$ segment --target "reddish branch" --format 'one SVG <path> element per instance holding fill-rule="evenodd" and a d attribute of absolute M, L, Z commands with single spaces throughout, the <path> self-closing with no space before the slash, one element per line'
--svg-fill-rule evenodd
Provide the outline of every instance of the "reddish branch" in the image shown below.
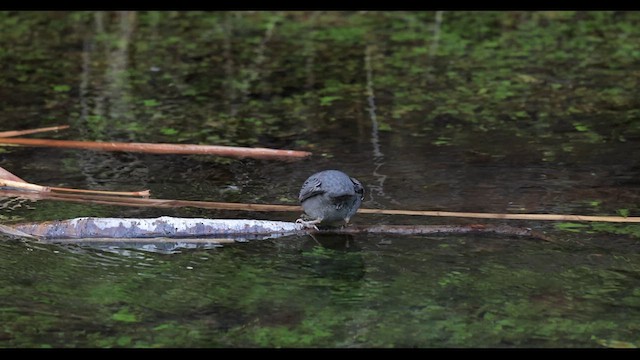
<path fill-rule="evenodd" d="M 56 131 L 69 128 L 69 125 L 61 125 L 57 126 L 41 128 L 25 130 L 16 130 L 0 132 L 0 138 L 20 136 L 25 135 L 43 132 Z"/>
<path fill-rule="evenodd" d="M 28 192 L 12 190 L 0 190 L 0 196 L 11 196 L 25 198 L 33 200 L 53 200 L 73 202 L 136 207 L 174 208 L 183 207 L 192 207 L 208 209 L 268 212 L 274 211 L 297 212 L 301 212 L 302 208 L 298 205 L 255 204 L 241 203 L 232 203 L 189 200 L 156 199 L 144 198 L 126 198 L 115 196 L 94 195 L 66 194 L 47 192 Z"/>
<path fill-rule="evenodd" d="M 43 186 L 26 182 L 24 180 L 18 179 L 20 181 L 9 180 L 0 178 L 0 187 L 6 187 L 16 189 L 39 192 L 39 193 L 58 192 L 72 193 L 95 194 L 113 195 L 122 196 L 136 196 L 147 197 L 151 194 L 149 190 L 135 191 L 131 192 L 119 191 L 93 190 L 83 189 L 77 189 L 58 187 Z"/>
<path fill-rule="evenodd" d="M 75 141 L 67 140 L 39 139 L 19 138 L 0 138 L 0 144 L 6 144 L 41 147 L 49 147 L 83 149 L 92 150 L 147 153 L 162 154 L 203 154 L 242 158 L 274 159 L 285 158 L 302 158 L 310 156 L 311 152 L 288 150 L 284 150 L 264 148 L 255 148 L 209 145 L 181 144 L 153 143 L 132 143 L 110 142 Z"/>

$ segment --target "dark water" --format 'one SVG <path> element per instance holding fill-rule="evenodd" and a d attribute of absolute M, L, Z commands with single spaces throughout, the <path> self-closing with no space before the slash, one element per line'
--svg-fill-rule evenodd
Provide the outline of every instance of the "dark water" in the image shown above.
<path fill-rule="evenodd" d="M 218 144 L 306 150 L 315 153 L 311 159 L 289 162 L 196 156 L 113 153 L 58 149 L 3 147 L 0 151 L 0 166 L 35 184 L 114 190 L 150 189 L 154 198 L 293 204 L 302 183 L 312 172 L 330 168 L 342 169 L 366 184 L 365 208 L 634 216 L 638 214 L 640 115 L 636 93 L 640 79 L 640 16 L 636 13 L 592 12 L 496 13 L 436 12 L 191 12 L 69 13 L 0 13 L 3 74 L 0 78 L 1 131 L 67 124 L 72 129 L 30 137 L 67 139 Z M 291 237 L 212 246 L 177 243 L 163 248 L 115 244 L 48 244 L 10 239 L 0 242 L 0 347 L 637 347 L 640 315 L 639 225 L 480 220 L 359 214 L 353 220 L 359 224 L 503 224 L 534 228 L 556 242 L 498 235 L 390 236 L 379 235 Z M 25 200 L 6 196 L 0 200 L 0 219 L 6 224 L 87 216 L 150 217 L 161 216 L 293 220 L 300 214 L 237 212 L 189 208 L 161 209 Z"/>

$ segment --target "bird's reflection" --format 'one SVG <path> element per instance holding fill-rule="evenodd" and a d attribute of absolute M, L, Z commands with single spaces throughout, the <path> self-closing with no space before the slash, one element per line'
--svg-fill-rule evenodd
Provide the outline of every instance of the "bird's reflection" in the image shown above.
<path fill-rule="evenodd" d="M 352 235 L 346 234 L 318 234 L 308 235 L 301 248 L 304 261 L 309 268 L 318 276 L 335 279 L 348 280 L 359 280 L 363 278 L 365 274 L 365 266 L 363 256 Z"/>

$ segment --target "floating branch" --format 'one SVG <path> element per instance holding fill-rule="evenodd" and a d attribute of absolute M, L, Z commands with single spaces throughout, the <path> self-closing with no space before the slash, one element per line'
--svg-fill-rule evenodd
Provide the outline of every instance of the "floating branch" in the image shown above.
<path fill-rule="evenodd" d="M 50 193 L 29 193 L 6 190 L 0 190 L 0 196 L 14 196 L 36 200 L 52 200 L 91 203 L 122 206 L 139 207 L 171 208 L 188 207 L 223 210 L 269 212 L 303 212 L 302 207 L 298 205 L 235 203 L 186 200 L 135 198 L 125 198 L 110 196 L 85 195 Z M 366 214 L 399 215 L 418 216 L 474 218 L 508 220 L 566 221 L 575 221 L 631 223 L 640 223 L 640 217 L 602 216 L 569 215 L 555 214 L 518 214 L 454 212 L 387 209 L 374 209 L 360 208 L 357 213 Z"/>
<path fill-rule="evenodd" d="M 59 192 L 68 192 L 75 193 L 96 194 L 115 195 L 124 196 L 139 196 L 146 197 L 150 195 L 150 191 L 148 190 L 129 192 L 98 190 L 76 189 L 60 187 L 55 187 L 43 186 L 22 181 L 17 181 L 2 179 L 0 179 L 0 187 L 6 187 L 31 191 L 44 192 L 48 192 L 52 191 Z"/>
<path fill-rule="evenodd" d="M 21 145 L 26 146 L 68 148 L 107 151 L 132 152 L 163 154 L 203 154 L 242 158 L 274 159 L 291 158 L 302 158 L 310 156 L 311 152 L 288 150 L 224 146 L 210 145 L 182 144 L 152 143 L 132 143 L 110 142 L 75 141 L 65 140 L 41 139 L 17 138 L 0 138 L 0 144 Z"/>
<path fill-rule="evenodd" d="M 0 167 L 0 179 L 4 179 L 13 181 L 18 182 L 26 183 L 26 181 L 20 178 L 8 171 Z"/>
<path fill-rule="evenodd" d="M 75 189 L 60 187 L 50 187 L 29 183 L 0 167 L 0 187 L 6 187 L 15 189 L 39 192 L 48 192 L 52 191 L 65 192 L 91 194 L 116 195 L 125 196 L 138 196 L 147 197 L 151 194 L 149 190 L 130 192 L 109 191 L 103 190 L 95 190 Z"/>
<path fill-rule="evenodd" d="M 603 222 L 640 223 L 640 217 L 604 216 L 591 216 L 567 214 L 525 214 L 503 213 L 484 213 L 462 212 L 432 211 L 408 210 L 378 209 L 368 209 L 360 208 L 357 213 L 370 214 L 401 215 L 420 216 L 449 217 L 479 218 L 486 219 L 521 220 L 563 221 L 580 221 Z"/>
<path fill-rule="evenodd" d="M 417 235 L 442 234 L 456 234 L 479 233 L 493 233 L 506 235 L 523 236 L 538 238 L 547 241 L 554 242 L 552 239 L 537 231 L 527 228 L 512 227 L 505 225 L 493 226 L 495 225 L 474 224 L 472 225 L 353 225 L 346 227 L 322 231 L 328 233 L 357 234 L 361 233 L 378 234 Z"/>
<path fill-rule="evenodd" d="M 56 131 L 69 128 L 69 125 L 61 125 L 57 126 L 41 128 L 25 130 L 20 130 L 8 131 L 0 132 L 0 138 L 12 137 L 25 135 L 44 132 L 52 131 Z"/>
<path fill-rule="evenodd" d="M 34 237 L 43 240 L 81 240 L 85 242 L 95 238 L 97 242 L 112 239 L 138 241 L 142 239 L 153 239 L 153 242 L 174 242 L 178 239 L 188 242 L 190 238 L 202 243 L 203 237 L 210 238 L 210 242 L 216 242 L 219 237 L 225 242 L 240 240 L 262 238 L 272 238 L 291 235 L 299 235 L 311 233 L 341 233 L 352 234 L 367 233 L 411 235 L 465 233 L 491 233 L 549 239 L 529 229 L 515 228 L 507 226 L 475 225 L 364 225 L 320 231 L 309 229 L 298 223 L 278 221 L 230 219 L 178 218 L 164 216 L 157 218 L 97 218 L 87 217 L 56 221 L 20 224 L 9 227 L 0 225 L 0 233 L 4 233 L 13 237 L 18 236 Z"/>
<path fill-rule="evenodd" d="M 294 212 L 301 212 L 302 208 L 298 205 L 254 204 L 217 202 L 190 200 L 157 199 L 143 198 L 128 198 L 112 196 L 94 195 L 67 194 L 47 192 L 39 192 L 35 193 L 10 190 L 0 190 L 0 196 L 10 196 L 24 198 L 34 200 L 52 200 L 99 204 L 136 207 L 170 208 L 189 207 L 223 210 L 246 211 L 271 212 L 277 211 Z"/>

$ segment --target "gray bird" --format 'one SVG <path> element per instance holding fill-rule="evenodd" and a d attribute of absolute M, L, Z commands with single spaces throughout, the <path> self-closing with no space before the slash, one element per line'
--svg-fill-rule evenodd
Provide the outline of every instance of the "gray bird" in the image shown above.
<path fill-rule="evenodd" d="M 307 219 L 300 218 L 296 222 L 300 223 L 307 227 L 312 227 L 317 229 L 316 225 L 331 226 L 346 225 L 357 211 L 364 197 L 364 189 L 361 183 L 357 179 L 353 178 L 338 170 L 325 170 L 312 175 L 303 183 L 299 196 L 299 200 L 302 206 Z"/>

